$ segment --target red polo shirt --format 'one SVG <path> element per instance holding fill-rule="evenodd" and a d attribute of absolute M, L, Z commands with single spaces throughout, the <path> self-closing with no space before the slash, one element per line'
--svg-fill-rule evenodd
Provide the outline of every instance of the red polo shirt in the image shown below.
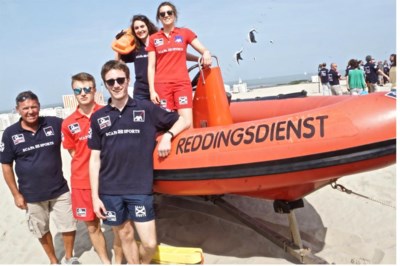
<path fill-rule="evenodd" d="M 191 43 L 198 36 L 188 28 L 179 28 L 175 27 L 170 33 L 169 37 L 166 36 L 162 30 L 150 36 L 149 46 L 145 49 L 149 52 L 154 50 L 156 54 L 156 60 L 155 83 L 164 83 L 186 81 L 190 81 L 186 63 L 187 45 Z"/>
<path fill-rule="evenodd" d="M 65 119 L 62 124 L 63 142 L 63 147 L 66 149 L 71 150 L 71 149 L 75 150 L 75 154 L 71 162 L 71 187 L 79 189 L 90 189 L 89 164 L 90 155 L 91 151 L 88 147 L 87 144 L 88 135 L 90 127 L 90 118 L 82 114 L 78 109 Z M 103 107 L 103 106 L 96 104 L 94 108 L 93 113 Z"/>

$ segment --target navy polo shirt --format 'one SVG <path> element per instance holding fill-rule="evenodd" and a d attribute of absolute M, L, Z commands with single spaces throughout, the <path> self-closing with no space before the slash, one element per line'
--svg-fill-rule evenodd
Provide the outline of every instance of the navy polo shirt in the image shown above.
<path fill-rule="evenodd" d="M 336 71 L 332 69 L 331 69 L 328 74 L 329 80 L 330 85 L 339 85 L 340 83 L 339 78 L 340 80 L 341 74 Z"/>
<path fill-rule="evenodd" d="M 166 130 L 170 129 L 180 116 L 175 112 L 168 112 L 149 101 L 139 101 L 129 98 L 128 102 L 121 112 L 109 104 L 92 115 L 91 120 L 91 134 L 89 134 L 88 145 L 91 150 L 100 150 L 100 155 L 101 163 L 99 177 L 99 193 L 110 195 L 137 194 L 147 195 L 152 193 L 153 179 L 153 152 L 156 144 L 155 140 L 157 131 Z"/>
<path fill-rule="evenodd" d="M 12 164 L 15 160 L 15 171 L 18 181 L 19 190 L 28 203 L 38 202 L 53 199 L 69 191 L 68 185 L 63 175 L 62 168 L 61 149 L 61 129 L 62 119 L 55 117 L 39 117 L 39 128 L 35 133 L 25 130 L 21 126 L 20 121 L 12 125 L 5 130 L 2 137 L 2 142 L 0 146 L 0 162 L 3 164 Z"/>
<path fill-rule="evenodd" d="M 142 44 L 138 50 L 135 49 L 130 53 L 126 55 L 121 55 L 121 59 L 126 63 L 134 62 L 135 73 L 134 96 L 138 96 L 138 95 L 142 96 L 141 99 L 145 98 L 150 100 L 150 95 L 149 88 L 147 72 L 148 64 L 148 53 L 145 49 L 147 48 Z"/>
<path fill-rule="evenodd" d="M 366 76 L 366 81 L 370 83 L 376 83 L 378 82 L 378 78 L 377 71 L 378 70 L 377 66 L 373 63 L 368 63 L 364 65 L 364 69 Z"/>
<path fill-rule="evenodd" d="M 328 83 L 329 79 L 328 81 L 328 69 L 324 68 L 322 68 L 319 73 L 319 75 L 321 79 L 321 83 Z"/>

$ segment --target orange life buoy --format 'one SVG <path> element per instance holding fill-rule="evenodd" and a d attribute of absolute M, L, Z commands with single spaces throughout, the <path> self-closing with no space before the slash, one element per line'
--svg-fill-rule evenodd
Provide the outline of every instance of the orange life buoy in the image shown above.
<path fill-rule="evenodd" d="M 136 46 L 135 45 L 135 40 L 132 32 L 130 28 L 123 30 L 118 34 L 117 35 L 115 40 L 113 41 L 111 46 L 113 50 L 120 54 L 128 54 L 134 50 Z"/>

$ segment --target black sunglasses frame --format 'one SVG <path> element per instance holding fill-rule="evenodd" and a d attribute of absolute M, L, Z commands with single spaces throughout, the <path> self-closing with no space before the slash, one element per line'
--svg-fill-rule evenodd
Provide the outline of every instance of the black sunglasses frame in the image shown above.
<path fill-rule="evenodd" d="M 123 85 L 125 83 L 126 79 L 125 77 L 118 77 L 120 78 L 112 79 L 105 80 L 105 82 L 108 86 L 113 87 L 115 84 L 116 81 L 119 85 Z"/>
<path fill-rule="evenodd" d="M 174 11 L 172 10 L 168 10 L 170 11 L 163 12 L 159 12 L 159 16 L 163 18 L 167 16 L 166 15 L 170 16 L 174 15 Z"/>

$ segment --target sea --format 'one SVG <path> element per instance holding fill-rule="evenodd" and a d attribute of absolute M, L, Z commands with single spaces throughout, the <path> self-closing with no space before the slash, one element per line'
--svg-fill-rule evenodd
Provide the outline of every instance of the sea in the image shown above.
<path fill-rule="evenodd" d="M 273 87 L 281 85 L 285 85 L 296 84 L 304 82 L 311 82 L 311 77 L 317 75 L 317 73 L 304 73 L 302 74 L 288 75 L 282 76 L 270 77 L 266 77 L 254 79 L 246 79 L 234 81 L 232 81 L 224 82 L 228 85 L 231 86 L 238 83 L 242 82 L 247 84 L 247 88 L 251 90 L 253 89 L 262 88 Z"/>

